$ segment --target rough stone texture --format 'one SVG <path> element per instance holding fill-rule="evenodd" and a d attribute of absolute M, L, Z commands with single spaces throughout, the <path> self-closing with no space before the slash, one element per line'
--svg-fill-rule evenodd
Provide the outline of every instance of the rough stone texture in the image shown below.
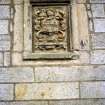
<path fill-rule="evenodd" d="M 9 10 L 10 12 L 10 7 L 8 6 L 2 6 L 1 4 L 0 9 L 0 19 L 4 18 L 2 19 L 6 18 L 10 18 L 10 14 Z"/>
<path fill-rule="evenodd" d="M 43 99 L 63 99 L 78 98 L 79 96 L 79 90 L 78 83 L 38 83 L 40 84 L 35 83 L 33 84 L 17 84 L 15 88 L 16 92 L 15 90 L 16 97 L 14 98 L 17 100 L 28 100 Z"/>
<path fill-rule="evenodd" d="M 89 100 L 67 100 L 63 101 L 65 100 L 55 101 L 50 101 L 49 104 L 52 105 L 105 105 L 105 100 L 103 99 L 91 99 Z M 46 101 L 28 101 L 24 102 L 26 101 L 22 101 L 20 102 L 0 102 L 0 105 L 48 105 L 48 102 Z"/>
<path fill-rule="evenodd" d="M 20 0 L 14 0 L 14 4 L 17 5 L 23 4 L 24 0 Z M 30 0 L 25 0 L 26 1 L 28 2 Z"/>
<path fill-rule="evenodd" d="M 13 100 L 13 85 L 11 84 L 0 84 L 0 100 Z"/>
<path fill-rule="evenodd" d="M 105 100 L 101 99 L 92 99 L 94 100 L 90 99 L 92 100 L 76 100 L 62 101 L 50 101 L 49 104 L 52 105 L 105 105 Z"/>
<path fill-rule="evenodd" d="M 3 53 L 0 52 L 0 66 L 3 66 Z"/>
<path fill-rule="evenodd" d="M 13 48 L 14 51 L 20 51 L 24 50 L 22 49 L 23 47 L 22 43 L 23 45 L 23 14 L 22 9 L 23 11 L 23 5 L 15 5 L 16 13 L 15 11 L 14 18 L 14 35 Z"/>
<path fill-rule="evenodd" d="M 80 81 L 91 81 L 96 80 L 94 81 L 101 80 L 105 80 L 105 66 L 100 66 L 96 65 L 98 66 L 90 66 L 80 67 L 78 68 L 80 72 L 80 77 L 79 75 Z"/>
<path fill-rule="evenodd" d="M 105 98 L 105 82 L 84 82 L 80 83 L 80 94 L 81 98 Z"/>
<path fill-rule="evenodd" d="M 93 4 L 91 5 L 93 16 L 94 17 L 105 17 L 104 5 L 102 4 Z"/>
<path fill-rule="evenodd" d="M 105 19 L 94 19 L 94 22 L 95 32 L 105 32 Z"/>
<path fill-rule="evenodd" d="M 78 3 L 86 3 L 86 0 L 72 0 L 75 1 Z"/>
<path fill-rule="evenodd" d="M 0 102 L 0 105 L 48 105 L 48 102 L 46 101 L 28 101 L 24 102 L 26 101 L 22 101 L 20 102 Z"/>
<path fill-rule="evenodd" d="M 79 80 L 79 73 L 78 69 L 77 71 L 78 67 L 36 67 L 35 70 L 35 80 L 38 82 L 42 82 L 51 81 L 49 82 L 54 81 L 74 81 Z M 41 75 L 42 74 L 44 75 Z"/>
<path fill-rule="evenodd" d="M 78 13 L 77 11 L 78 19 L 78 23 L 79 37 L 80 49 L 83 50 L 88 50 L 89 48 L 89 40 L 88 27 L 88 22 L 85 20 L 88 20 L 87 15 L 86 8 L 84 4 L 78 4 L 77 6 L 78 8 L 77 9 Z M 72 20 L 75 21 L 75 20 L 76 19 Z"/>
<path fill-rule="evenodd" d="M 3 82 L 1 83 L 6 82 L 4 83 L 13 82 L 33 82 L 34 80 L 33 69 L 30 67 L 14 67 L 16 68 L 13 67 L 11 68 L 0 68 L 0 82 Z"/>
<path fill-rule="evenodd" d="M 47 82 L 66 81 L 86 81 L 101 80 L 105 80 L 105 66 L 71 66 L 73 67 L 67 66 L 69 67 L 36 67 L 35 70 L 35 81 L 38 82 L 44 82 L 48 81 Z M 41 75 L 42 74 L 44 75 Z"/>
<path fill-rule="evenodd" d="M 81 51 L 76 54 L 80 55 L 79 59 L 75 60 L 59 60 L 61 61 L 57 60 L 52 60 L 46 61 L 48 60 L 42 61 L 44 60 L 40 60 L 36 61 L 38 60 L 30 61 L 23 61 L 23 57 L 21 53 L 17 52 L 13 53 L 12 56 L 12 64 L 15 66 L 20 66 L 24 65 L 27 66 L 28 65 L 35 66 L 39 65 L 37 66 L 41 66 L 44 65 L 42 66 L 47 65 L 66 65 L 70 64 L 68 65 L 73 64 L 71 65 L 78 64 L 89 64 L 89 52 L 87 51 Z"/>
<path fill-rule="evenodd" d="M 32 42 L 31 38 L 31 34 L 30 34 L 28 29 L 29 25 L 29 17 L 28 19 L 29 14 L 28 9 L 30 9 L 29 4 L 28 5 L 29 0 L 0 0 L 0 105 L 105 105 L 105 47 L 105 0 L 71 0 L 72 4 L 71 5 L 72 31 L 73 45 L 73 49 L 76 54 L 80 55 L 80 58 L 76 60 L 52 60 L 54 61 L 48 60 L 24 60 L 23 55 L 24 47 L 26 51 L 30 51 L 29 48 L 33 47 L 28 43 Z M 25 38 L 26 47 L 22 44 Z M 9 8 L 11 8 L 11 18 L 10 13 Z M 26 34 L 24 31 L 26 27 Z M 41 101 L 34 101 L 39 100 Z M 28 38 L 27 35 L 25 35 L 28 34 Z"/>
<path fill-rule="evenodd" d="M 105 32 L 104 34 L 92 35 L 92 45 L 93 49 L 105 49 Z"/>
<path fill-rule="evenodd" d="M 10 4 L 11 2 L 11 0 L 0 0 L 0 4 Z"/>
<path fill-rule="evenodd" d="M 8 34 L 8 20 L 0 20 L 0 34 Z"/>
<path fill-rule="evenodd" d="M 10 52 L 4 52 L 4 66 L 10 66 L 11 61 Z"/>
<path fill-rule="evenodd" d="M 0 35 L 0 41 L 10 41 L 10 35 Z"/>
<path fill-rule="evenodd" d="M 90 3 L 105 3 L 105 0 L 90 0 Z"/>
<path fill-rule="evenodd" d="M 10 49 L 10 45 L 11 47 L 10 43 L 11 45 L 10 41 L 0 41 L 0 51 L 9 51 Z"/>
<path fill-rule="evenodd" d="M 94 64 L 105 64 L 105 51 L 103 50 L 94 50 L 96 51 L 92 51 L 91 54 L 91 63 Z"/>

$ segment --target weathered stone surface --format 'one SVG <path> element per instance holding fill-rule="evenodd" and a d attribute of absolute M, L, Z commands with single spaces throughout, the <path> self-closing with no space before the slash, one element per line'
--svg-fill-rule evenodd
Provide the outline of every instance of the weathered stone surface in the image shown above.
<path fill-rule="evenodd" d="M 93 19 L 89 19 L 89 28 L 90 32 L 94 32 L 94 28 Z"/>
<path fill-rule="evenodd" d="M 11 45 L 10 41 L 0 41 L 0 51 L 9 51 L 10 49 L 10 45 L 11 47 L 10 43 Z"/>
<path fill-rule="evenodd" d="M 79 80 L 79 73 L 78 69 L 77 71 L 78 67 L 36 67 L 35 70 L 35 79 L 37 82 L 41 82 L 56 81 L 74 81 Z M 44 75 L 41 75 L 42 74 Z"/>
<path fill-rule="evenodd" d="M 105 3 L 105 0 L 90 0 L 90 3 Z"/>
<path fill-rule="evenodd" d="M 78 63 L 83 64 L 88 64 L 89 62 L 89 52 L 87 51 L 82 51 L 79 53 L 80 59 L 79 60 L 80 62 Z"/>
<path fill-rule="evenodd" d="M 33 82 L 34 81 L 34 77 L 33 70 L 31 67 L 13 67 L 11 68 L 0 68 L 0 82 L 7 82 L 5 83 L 10 82 Z"/>
<path fill-rule="evenodd" d="M 23 50 L 22 46 L 23 47 L 22 43 L 23 45 L 23 25 L 24 27 L 23 18 L 23 5 L 15 5 L 15 10 L 16 10 L 15 14 L 14 23 L 14 36 L 13 47 L 13 51 L 22 51 Z"/>
<path fill-rule="evenodd" d="M 58 81 L 56 82 L 63 81 L 85 81 L 89 80 L 87 81 L 98 80 L 105 80 L 105 66 L 75 66 L 69 67 L 71 66 L 65 67 L 60 67 L 56 66 L 58 67 L 36 67 L 35 70 L 35 81 L 38 82 L 54 82 Z M 41 75 L 42 74 L 44 75 Z"/>
<path fill-rule="evenodd" d="M 14 0 L 14 4 L 19 4 L 17 5 L 23 4 L 24 1 L 27 2 L 30 0 Z"/>
<path fill-rule="evenodd" d="M 0 52 L 0 66 L 3 66 L 3 53 Z"/>
<path fill-rule="evenodd" d="M 56 101 L 51 101 L 50 100 L 49 105 L 105 105 L 105 99 L 90 99 L 86 100 L 66 100 L 62 101 L 64 100 Z M 48 105 L 48 102 L 44 101 L 30 101 L 24 102 L 26 101 L 22 101 L 20 102 L 0 102 L 0 105 Z"/>
<path fill-rule="evenodd" d="M 105 32 L 105 19 L 94 19 L 94 24 L 95 32 Z"/>
<path fill-rule="evenodd" d="M 80 92 L 81 98 L 105 98 L 105 82 L 82 82 L 80 85 Z"/>
<path fill-rule="evenodd" d="M 8 34 L 8 20 L 0 20 L 0 34 Z"/>
<path fill-rule="evenodd" d="M 48 105 L 48 102 L 46 101 L 23 101 L 19 102 L 0 102 L 0 105 Z"/>
<path fill-rule="evenodd" d="M 5 6 L 1 5 L 0 5 L 0 18 L 4 18 L 2 19 L 6 18 L 10 18 L 10 7 L 8 6 L 3 5 Z"/>
<path fill-rule="evenodd" d="M 10 66 L 10 61 L 11 63 L 10 59 L 11 61 L 10 52 L 4 52 L 4 66 Z"/>
<path fill-rule="evenodd" d="M 88 1 L 84 0 L 72 0 L 75 1 L 78 3 L 86 3 Z"/>
<path fill-rule="evenodd" d="M 105 64 L 105 51 L 103 50 L 96 50 L 91 52 L 91 56 L 90 61 L 91 59 L 91 64 Z"/>
<path fill-rule="evenodd" d="M 75 100 L 61 101 L 50 101 L 49 104 L 52 105 L 105 105 L 105 99 L 96 99 L 98 100 L 94 99 L 88 100 L 90 99 L 86 100 Z"/>
<path fill-rule="evenodd" d="M 0 4 L 10 4 L 11 2 L 11 0 L 0 0 Z"/>
<path fill-rule="evenodd" d="M 77 5 L 78 9 L 77 7 L 78 22 L 79 38 L 80 48 L 82 50 L 88 50 L 89 48 L 89 39 L 88 26 L 88 20 L 87 22 L 88 19 L 85 5 L 83 4 L 79 4 Z M 75 21 L 75 20 L 76 19 L 72 20 Z"/>
<path fill-rule="evenodd" d="M 37 84 L 39 83 L 36 83 L 32 84 L 17 84 L 15 88 L 16 92 L 15 90 L 16 97 L 14 98 L 17 100 L 29 100 L 33 99 L 31 100 L 35 99 L 33 100 L 38 99 L 63 99 L 78 98 L 79 96 L 79 94 L 78 83 L 41 83 Z"/>
<path fill-rule="evenodd" d="M 13 100 L 13 85 L 11 84 L 0 84 L 0 100 Z"/>
<path fill-rule="evenodd" d="M 0 35 L 0 41 L 10 41 L 10 35 Z"/>
<path fill-rule="evenodd" d="M 53 53 L 57 53 L 61 51 L 65 53 L 68 52 L 68 48 L 69 50 L 71 49 L 67 46 L 70 42 L 70 41 L 69 37 L 71 36 L 70 33 L 66 33 L 70 30 L 67 30 L 71 27 L 71 24 L 69 28 L 69 26 L 67 21 L 68 19 L 68 17 L 66 17 L 70 14 L 70 10 L 69 12 L 67 6 L 56 6 L 50 7 L 52 6 L 39 7 L 33 6 L 32 9 L 32 29 L 33 41 L 32 45 L 33 47 L 33 51 L 34 53 L 41 52 L 48 53 L 46 52 Z M 58 18 L 55 17 L 57 16 Z M 41 21 L 39 20 L 42 19 Z M 51 54 L 49 57 L 50 58 Z M 53 54 L 52 56 L 54 57 Z M 39 60 L 41 57 L 40 55 L 40 57 Z M 61 14 L 62 12 L 62 16 Z M 43 15 L 44 13 L 44 17 Z"/>
<path fill-rule="evenodd" d="M 16 52 L 12 53 L 12 64 L 16 66 L 19 66 L 24 65 L 22 66 L 26 65 L 24 66 L 28 65 L 29 67 L 29 65 L 33 66 L 31 65 L 36 66 L 34 65 L 40 66 L 38 65 L 42 66 L 43 64 L 43 66 L 48 65 L 68 65 L 66 64 L 70 65 L 73 64 L 71 65 L 78 64 L 89 64 L 89 52 L 87 51 L 82 51 L 75 53 L 80 56 L 80 58 L 76 60 L 52 60 L 54 61 L 51 60 L 47 61 L 49 60 L 42 61 L 44 60 L 34 61 L 30 61 L 32 60 L 27 61 L 23 60 L 23 58 L 22 53 Z"/>
<path fill-rule="evenodd" d="M 82 66 L 78 67 L 78 69 L 80 74 L 79 79 L 81 81 L 86 81 L 89 80 L 87 81 L 91 80 L 89 81 L 96 80 L 105 80 L 105 66 Z"/>
<path fill-rule="evenodd" d="M 92 35 L 92 45 L 93 49 L 104 49 L 105 47 L 105 34 L 99 34 L 97 35 Z"/>
<path fill-rule="evenodd" d="M 93 17 L 105 17 L 104 5 L 102 4 L 93 4 L 91 5 Z"/>

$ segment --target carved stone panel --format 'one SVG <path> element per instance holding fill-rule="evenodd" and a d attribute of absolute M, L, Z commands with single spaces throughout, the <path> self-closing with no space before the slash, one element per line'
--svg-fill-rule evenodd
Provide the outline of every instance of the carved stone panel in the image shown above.
<path fill-rule="evenodd" d="M 68 33 L 69 23 L 68 17 L 69 15 L 68 7 L 66 6 L 32 6 L 32 28 L 33 44 L 33 50 L 34 54 L 36 52 L 53 52 L 51 53 L 60 52 L 58 51 L 63 52 L 67 52 L 69 50 L 69 46 L 70 46 L 68 42 L 70 42 L 70 33 Z"/>
<path fill-rule="evenodd" d="M 30 3 L 25 2 L 24 15 L 24 50 L 23 57 L 24 55 L 24 60 L 30 60 L 28 59 L 35 60 L 60 60 L 69 59 L 69 60 L 78 58 L 77 54 L 74 52 L 73 45 L 72 35 L 71 31 L 72 27 L 71 25 L 72 15 L 69 13 L 71 13 L 70 0 L 30 0 Z"/>

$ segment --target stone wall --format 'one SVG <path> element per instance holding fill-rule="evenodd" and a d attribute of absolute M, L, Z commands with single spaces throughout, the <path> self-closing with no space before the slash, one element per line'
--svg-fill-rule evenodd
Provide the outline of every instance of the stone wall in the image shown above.
<path fill-rule="evenodd" d="M 24 1 L 22 0 L 0 0 L 0 105 L 85 105 L 105 105 L 105 0 L 73 0 L 71 5 L 73 9 L 72 15 L 77 15 L 79 19 L 77 28 L 79 31 L 79 43 L 73 43 L 77 46 L 80 57 L 78 60 L 74 60 L 68 61 L 69 60 L 57 61 L 24 61 L 23 56 L 23 42 L 24 36 L 23 38 L 24 28 Z M 76 29 L 73 29 L 74 35 L 77 34 Z M 78 19 L 74 18 L 75 19 L 74 24 Z M 75 14 L 75 9 L 77 11 Z"/>

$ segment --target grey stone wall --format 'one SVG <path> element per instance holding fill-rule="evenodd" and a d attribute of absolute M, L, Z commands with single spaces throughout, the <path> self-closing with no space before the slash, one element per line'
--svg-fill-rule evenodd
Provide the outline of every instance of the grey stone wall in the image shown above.
<path fill-rule="evenodd" d="M 79 42 L 77 45 L 79 46 L 78 51 L 81 59 L 69 61 L 66 60 L 62 61 L 24 61 L 22 53 L 23 53 L 23 39 L 24 23 L 23 25 L 24 17 L 24 4 L 23 0 L 0 0 L 0 105 L 105 105 L 105 0 L 72 0 L 72 8 L 77 8 L 78 12 L 79 20 L 85 23 L 88 22 L 88 28 L 86 28 L 86 24 L 79 24 Z M 85 16 L 82 16 L 86 13 L 89 20 L 86 20 Z M 84 46 L 80 44 L 82 40 Z M 88 35 L 86 30 L 89 28 Z M 24 0 L 27 1 L 29 0 Z M 75 20 L 76 22 L 76 17 Z"/>

